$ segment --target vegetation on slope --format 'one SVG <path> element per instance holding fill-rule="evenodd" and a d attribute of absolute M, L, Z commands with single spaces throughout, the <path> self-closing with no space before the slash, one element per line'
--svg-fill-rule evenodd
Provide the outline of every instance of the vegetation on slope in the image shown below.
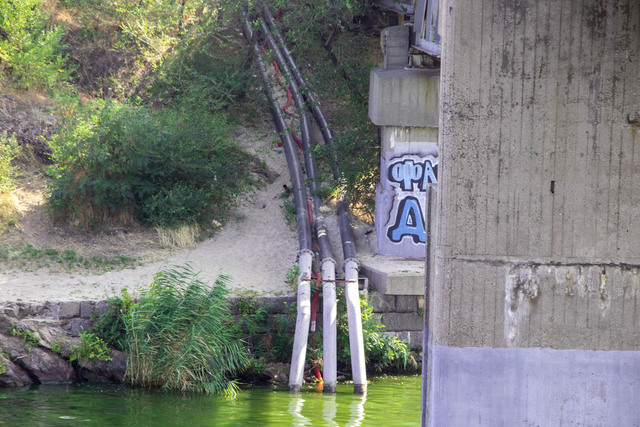
<path fill-rule="evenodd" d="M 384 13 L 378 9 L 374 2 L 358 0 L 327 0 L 309 1 L 301 0 L 289 1 L 277 0 L 270 3 L 274 15 L 278 17 L 277 22 L 295 60 L 329 118 L 335 137 L 338 165 L 341 172 L 341 182 L 334 183 L 335 187 L 343 191 L 355 209 L 366 218 L 373 221 L 375 189 L 379 173 L 379 141 L 377 127 L 368 119 L 368 90 L 370 70 L 382 61 L 379 45 L 380 20 L 384 19 Z M 328 165 L 329 157 L 325 149 L 320 146 L 319 153 L 325 158 L 325 167 Z M 329 181 L 329 169 L 325 168 L 325 180 Z"/>
<path fill-rule="evenodd" d="M 49 200 L 53 216 L 85 228 L 133 222 L 170 227 L 195 223 L 202 224 L 225 213 L 220 209 L 207 210 L 206 206 L 223 207 L 245 185 L 247 176 L 240 176 L 248 157 L 230 142 L 227 130 L 234 121 L 250 119 L 256 113 L 255 104 L 262 105 L 252 70 L 246 67 L 246 49 L 238 21 L 238 8 L 250 7 L 249 3 L 226 0 L 211 3 L 196 1 L 55 0 L 0 0 L 0 86 L 14 90 L 40 91 L 54 101 L 54 111 L 60 119 L 58 134 L 50 138 L 51 184 Z M 370 2 L 345 0 L 338 1 L 273 1 L 272 10 L 280 8 L 279 23 L 292 51 L 309 82 L 327 108 L 336 136 L 342 179 L 333 186 L 344 191 L 352 201 L 371 216 L 378 163 L 377 130 L 367 118 L 368 72 L 378 54 L 377 40 L 370 29 L 375 10 Z M 204 160 L 216 163 L 210 168 L 203 161 L 195 162 L 194 151 L 202 151 Z M 156 157 L 147 165 L 139 161 L 152 150 Z M 176 157 L 161 152 L 168 144 L 176 149 Z M 213 188 L 206 188 L 202 181 L 215 178 Z M 331 181 L 327 159 L 324 180 Z M 166 167 L 170 170 L 164 177 L 157 172 Z M 233 177 L 220 171 L 234 169 Z"/>
<path fill-rule="evenodd" d="M 230 124 L 258 116 L 263 102 L 252 69 L 246 65 L 247 52 L 238 21 L 237 8 L 245 6 L 244 2 L 225 0 L 211 3 L 193 0 L 138 0 L 0 0 L 0 92 L 31 91 L 47 97 L 59 124 L 51 135 L 43 135 L 48 145 L 37 153 L 48 166 L 50 213 L 59 220 L 86 229 L 132 223 L 173 228 L 188 224 L 206 225 L 224 215 L 226 207 L 247 184 L 247 155 L 229 139 Z M 280 8 L 279 24 L 304 75 L 328 114 L 336 139 L 342 179 L 334 184 L 371 218 L 378 164 L 378 139 L 376 127 L 367 119 L 368 74 L 379 54 L 376 32 L 370 30 L 375 7 L 365 0 L 276 1 L 271 4 L 274 11 Z M 138 304 L 126 299 L 112 311 L 113 324 L 105 323 L 112 336 L 103 339 L 129 349 L 129 378 L 135 383 L 172 389 L 204 391 L 234 390 L 228 377 L 246 365 L 245 354 L 238 341 L 210 342 L 200 336 L 229 338 L 255 335 L 243 329 L 227 332 L 223 282 L 206 288 L 188 271 L 163 272 Z M 12 191 L 18 142 L 23 150 L 35 149 L 35 141 L 19 140 L 10 132 L 0 136 L 0 225 L 16 223 L 15 209 L 4 215 L 4 205 Z M 366 323 L 367 343 L 374 368 L 406 365 L 408 351 L 399 341 L 385 338 L 376 322 Z M 254 350 L 287 362 L 290 344 L 274 350 L 259 339 Z M 242 328 L 259 327 L 255 320 L 261 311 L 246 315 Z M 317 152 L 324 157 L 324 181 L 331 181 L 326 151 L 320 146 Z M 342 363 L 348 364 L 348 351 L 340 353 Z M 289 336 L 283 320 L 280 337 Z M 192 325 L 206 328 L 196 332 Z"/>

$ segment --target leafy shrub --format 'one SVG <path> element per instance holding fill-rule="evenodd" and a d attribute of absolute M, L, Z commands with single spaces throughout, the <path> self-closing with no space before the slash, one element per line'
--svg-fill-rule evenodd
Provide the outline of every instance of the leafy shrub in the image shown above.
<path fill-rule="evenodd" d="M 8 137 L 6 131 L 0 135 L 0 232 L 4 231 L 7 225 L 16 225 L 18 222 L 18 210 L 16 198 L 12 193 L 16 173 L 15 168 L 12 163 L 20 151 L 19 146 L 14 134 Z"/>
<path fill-rule="evenodd" d="M 97 335 L 89 332 L 84 332 L 80 334 L 81 344 L 80 346 L 75 346 L 70 349 L 70 354 L 69 363 L 72 363 L 76 361 L 84 362 L 92 360 L 111 361 L 113 357 L 109 356 L 110 351 L 105 342 Z"/>
<path fill-rule="evenodd" d="M 384 328 L 375 314 L 367 299 L 361 298 L 360 302 L 362 317 L 362 325 L 366 365 L 377 373 L 390 368 L 402 371 L 408 368 L 416 369 L 417 364 L 413 358 L 406 342 L 385 333 Z M 338 304 L 346 308 L 338 312 L 337 327 L 338 355 L 338 363 L 343 366 L 351 366 L 351 360 L 348 329 L 348 319 L 344 294 L 339 300 Z"/>
<path fill-rule="evenodd" d="M 117 349 L 123 351 L 126 346 L 126 334 L 125 319 L 129 317 L 132 310 L 136 307 L 136 303 L 129 294 L 126 288 L 122 288 L 120 297 L 114 297 L 109 299 L 107 312 L 98 318 L 91 328 L 89 332 L 96 334 L 108 344 L 113 346 Z"/>
<path fill-rule="evenodd" d="M 146 108 L 101 101 L 84 108 L 65 130 L 51 141 L 54 164 L 52 171 L 54 176 L 50 188 L 49 205 L 55 218 L 68 220 L 83 227 L 92 227 L 107 222 L 125 223 L 136 220 L 148 225 L 158 225 L 171 228 L 189 222 L 204 223 L 215 215 L 223 213 L 227 205 L 242 187 L 246 176 L 243 166 L 247 156 L 227 141 L 225 117 L 196 111 L 184 116 L 169 111 L 157 119 Z"/>
<path fill-rule="evenodd" d="M 61 42 L 65 32 L 64 28 L 60 26 L 48 28 L 46 22 L 46 17 L 40 5 L 41 0 L 0 0 L 0 69 L 14 77 L 19 88 L 53 89 L 69 78 L 69 72 L 64 69 L 65 59 L 63 55 L 64 46 Z"/>
<path fill-rule="evenodd" d="M 254 297 L 239 298 L 236 304 L 239 314 L 235 322 L 237 333 L 246 343 L 253 357 L 261 360 L 266 363 L 290 361 L 293 344 L 293 334 L 295 326 L 295 304 L 285 304 L 285 312 L 274 315 L 271 314 L 272 304 L 261 305 Z"/>
<path fill-rule="evenodd" d="M 19 153 L 19 146 L 14 134 L 8 136 L 5 130 L 0 136 L 0 194 L 7 193 L 14 189 L 15 168 L 12 164 L 13 161 Z"/>
<path fill-rule="evenodd" d="M 244 347 L 234 333 L 231 316 L 227 306 L 226 276 L 219 276 L 212 287 L 204 284 L 188 266 L 159 272 L 150 287 L 142 296 L 139 303 L 125 319 L 127 339 L 127 377 L 134 384 L 172 390 L 214 393 L 223 391 L 229 394 L 236 394 L 237 384 L 228 378 L 247 366 L 248 360 Z"/>

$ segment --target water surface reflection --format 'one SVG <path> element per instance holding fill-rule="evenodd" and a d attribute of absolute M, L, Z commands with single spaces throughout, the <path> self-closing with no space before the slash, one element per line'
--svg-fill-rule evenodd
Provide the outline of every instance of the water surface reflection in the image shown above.
<path fill-rule="evenodd" d="M 178 426 L 183 425 L 206 426 L 370 426 L 389 425 L 391 419 L 394 426 L 414 426 L 420 423 L 420 377 L 384 377 L 372 379 L 366 395 L 354 395 L 352 384 L 339 384 L 336 394 L 318 393 L 312 385 L 298 393 L 266 387 L 246 387 L 235 400 L 219 396 L 187 396 L 146 391 L 117 385 L 97 384 L 39 386 L 18 390 L 0 389 L 0 425 L 15 426 L 121 425 L 134 426 Z"/>

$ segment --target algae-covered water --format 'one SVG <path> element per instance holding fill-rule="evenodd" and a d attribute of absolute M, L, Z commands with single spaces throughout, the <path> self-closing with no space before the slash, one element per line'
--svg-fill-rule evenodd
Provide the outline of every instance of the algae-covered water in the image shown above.
<path fill-rule="evenodd" d="M 15 426 L 66 426 L 85 425 L 120 426 L 415 426 L 420 424 L 420 376 L 406 377 L 384 377 L 371 379 L 366 396 L 353 394 L 353 387 L 349 384 L 339 384 L 336 395 L 316 392 L 312 386 L 305 387 L 301 393 L 291 393 L 286 390 L 269 387 L 245 387 L 234 400 L 220 396 L 200 396 L 159 393 L 110 384 L 41 385 L 18 390 L 0 389 L 0 425 Z"/>

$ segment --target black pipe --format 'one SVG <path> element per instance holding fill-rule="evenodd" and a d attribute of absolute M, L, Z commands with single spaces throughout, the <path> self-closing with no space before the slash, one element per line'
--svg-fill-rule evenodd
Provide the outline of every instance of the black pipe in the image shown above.
<path fill-rule="evenodd" d="M 299 247 L 300 251 L 312 249 L 311 241 L 312 243 L 306 192 L 303 183 L 302 173 L 298 161 L 296 149 L 287 126 L 284 120 L 282 111 L 279 104 L 276 100 L 265 68 L 263 62 L 262 55 L 257 43 L 253 37 L 253 32 L 250 27 L 249 23 L 243 13 L 243 20 L 245 36 L 253 49 L 257 64 L 263 81 L 265 93 L 269 101 L 270 109 L 283 146 L 287 161 L 293 189 L 294 201 L 296 208 L 296 216 L 298 232 Z"/>
<path fill-rule="evenodd" d="M 319 103 L 304 80 L 291 55 L 275 23 L 269 7 L 265 4 L 264 9 L 264 15 L 271 28 L 273 34 L 282 48 L 283 54 L 291 71 L 303 93 L 321 131 L 329 150 L 332 173 L 336 181 L 340 181 L 340 174 L 332 132 L 330 131 L 328 122 L 321 108 Z M 338 203 L 338 212 L 341 238 L 343 249 L 343 258 L 357 260 L 354 235 L 350 220 L 350 216 L 347 201 L 343 199 Z"/>
<path fill-rule="evenodd" d="M 314 230 L 316 234 L 321 262 L 329 259 L 333 260 L 332 252 L 328 234 L 328 228 L 324 222 L 320 207 L 322 204 L 322 200 L 318 193 L 319 187 L 314 156 L 310 125 L 304 101 L 295 79 L 291 74 L 287 63 L 278 44 L 264 21 L 261 24 L 262 33 L 267 41 L 272 52 L 274 53 L 276 61 L 289 86 L 298 110 L 304 155 L 305 167 L 307 174 L 308 183 L 311 193 L 314 217 Z"/>
<path fill-rule="evenodd" d="M 316 233 L 320 257 L 323 262 L 328 259 L 333 260 L 331 247 L 330 242 L 328 236 L 328 228 L 322 217 L 318 217 L 314 222 L 314 228 Z"/>
<path fill-rule="evenodd" d="M 302 92 L 318 124 L 329 149 L 331 167 L 334 178 L 337 182 L 341 179 L 339 174 L 337 155 L 335 151 L 334 140 L 327 120 L 323 113 L 319 103 L 304 80 L 289 51 L 276 25 L 269 8 L 265 5 L 264 10 L 264 14 L 268 23 L 272 30 L 273 34 L 281 47 L 288 65 L 298 85 L 302 90 Z"/>
<path fill-rule="evenodd" d="M 350 259 L 357 260 L 355 244 L 355 239 L 352 226 L 351 227 L 348 203 L 346 200 L 341 200 L 338 204 L 339 225 L 343 249 L 343 258 L 346 260 Z"/>
<path fill-rule="evenodd" d="M 275 57 L 277 63 L 288 84 L 297 108 L 300 120 L 300 126 L 307 178 L 313 201 L 314 216 L 320 216 L 319 208 L 321 204 L 320 198 L 316 195 L 318 188 L 318 182 L 312 148 L 312 140 L 309 120 L 307 115 L 304 101 L 301 95 L 295 80 L 292 76 L 286 61 L 283 56 L 281 51 L 275 40 L 264 21 L 260 25 L 262 33 Z"/>

